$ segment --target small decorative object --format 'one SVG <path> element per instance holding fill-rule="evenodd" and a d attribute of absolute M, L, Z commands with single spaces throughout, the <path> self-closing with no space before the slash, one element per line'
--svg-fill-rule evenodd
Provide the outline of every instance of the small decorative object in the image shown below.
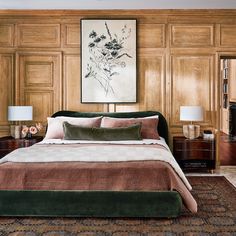
<path fill-rule="evenodd" d="M 86 103 L 117 103 L 136 102 L 136 24 L 136 20 L 134 19 L 127 20 L 115 19 L 81 19 L 81 55 L 82 53 L 81 68 L 82 72 L 81 75 L 81 102 Z"/>
<path fill-rule="evenodd" d="M 211 130 L 204 130 L 203 133 L 203 139 L 206 140 L 214 140 L 214 135 Z"/>
<path fill-rule="evenodd" d="M 199 137 L 200 135 L 200 125 L 194 125 L 192 122 L 195 121 L 202 121 L 203 119 L 203 108 L 200 106 L 181 106 L 180 109 L 180 120 L 183 121 L 191 121 L 191 123 L 192 124 L 187 125 L 183 125 L 183 133 L 186 138 L 190 139 L 194 139 Z"/>
<path fill-rule="evenodd" d="M 28 139 L 32 138 L 32 135 L 34 135 L 38 133 L 43 127 L 41 123 L 36 123 L 34 127 L 34 125 L 30 126 L 23 125 L 22 128 L 21 135 L 22 133 L 22 138 L 28 138 Z"/>
<path fill-rule="evenodd" d="M 32 106 L 8 106 L 8 119 L 9 121 L 18 122 L 16 126 L 16 124 L 10 126 L 10 130 L 11 136 L 17 139 L 21 138 L 21 121 L 27 121 L 32 120 L 32 116 L 33 110 Z"/>

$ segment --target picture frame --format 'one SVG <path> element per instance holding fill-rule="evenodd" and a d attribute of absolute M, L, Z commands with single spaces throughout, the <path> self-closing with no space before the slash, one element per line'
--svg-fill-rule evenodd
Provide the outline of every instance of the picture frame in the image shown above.
<path fill-rule="evenodd" d="M 137 19 L 81 19 L 81 103 L 133 103 L 137 102 L 137 56 L 136 43 L 137 35 L 136 31 Z"/>

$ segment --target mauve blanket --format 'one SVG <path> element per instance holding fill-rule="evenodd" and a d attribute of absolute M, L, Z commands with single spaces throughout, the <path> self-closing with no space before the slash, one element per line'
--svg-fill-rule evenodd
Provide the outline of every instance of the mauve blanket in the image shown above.
<path fill-rule="evenodd" d="M 170 164 L 162 161 L 151 160 L 139 161 L 103 162 L 79 162 L 75 161 L 63 162 L 40 162 L 36 163 L 32 162 L 5 162 L 0 165 L 0 190 L 112 190 L 117 191 L 121 190 L 144 191 L 164 191 L 175 190 L 179 192 L 186 207 L 192 212 L 197 212 L 197 204 L 185 184 Z M 140 153 L 141 155 L 145 155 L 144 153 Z"/>

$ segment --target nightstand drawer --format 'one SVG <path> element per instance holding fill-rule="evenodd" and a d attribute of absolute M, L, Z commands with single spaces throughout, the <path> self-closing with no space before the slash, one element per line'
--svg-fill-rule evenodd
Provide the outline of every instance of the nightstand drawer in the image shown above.
<path fill-rule="evenodd" d="M 190 150 L 181 151 L 183 150 L 175 150 L 174 152 L 174 156 L 175 158 L 180 160 L 193 159 L 214 159 L 214 152 L 210 151 L 212 150 L 198 149 L 192 149 L 194 150 L 188 149 Z"/>
<path fill-rule="evenodd" d="M 192 169 L 215 169 L 215 161 L 213 160 L 186 160 L 184 161 L 178 161 L 179 164 L 181 168 L 185 170 Z"/>
<path fill-rule="evenodd" d="M 205 141 L 204 142 L 200 141 L 196 142 L 198 141 L 191 141 L 189 140 L 187 141 L 182 142 L 178 141 L 174 141 L 174 143 L 176 150 L 180 149 L 181 150 L 185 149 L 186 150 L 191 149 L 195 149 L 200 150 L 198 149 L 212 150 L 210 149 L 214 148 L 214 144 L 213 142 Z"/>

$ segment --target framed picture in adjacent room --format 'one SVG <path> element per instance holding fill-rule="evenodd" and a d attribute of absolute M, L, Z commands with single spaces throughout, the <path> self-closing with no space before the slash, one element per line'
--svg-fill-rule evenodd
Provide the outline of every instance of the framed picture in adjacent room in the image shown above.
<path fill-rule="evenodd" d="M 136 57 L 136 19 L 82 19 L 81 22 L 81 103 L 133 103 L 137 101 L 137 83 L 136 78 L 137 74 Z"/>

